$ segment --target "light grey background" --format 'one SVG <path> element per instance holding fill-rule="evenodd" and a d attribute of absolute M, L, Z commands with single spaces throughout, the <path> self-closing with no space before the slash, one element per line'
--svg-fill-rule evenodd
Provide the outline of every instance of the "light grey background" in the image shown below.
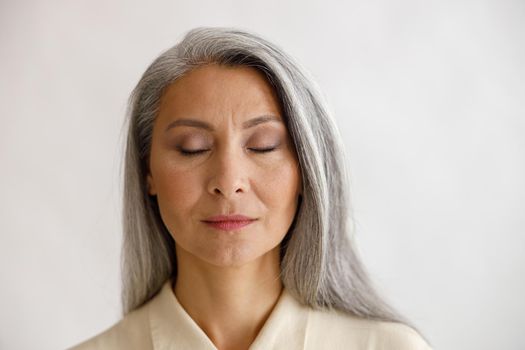
<path fill-rule="evenodd" d="M 252 30 L 275 42 L 303 63 L 318 81 L 342 130 L 349 157 L 359 250 L 375 281 L 391 302 L 412 319 L 437 349 L 525 349 L 525 212 L 525 2 L 504 0 L 468 1 L 267 1 L 232 0 L 228 1 L 3 1 L 0 5 L 0 349 L 55 349 L 68 347 L 109 327 L 119 319 L 120 175 L 122 128 L 127 96 L 149 63 L 162 51 L 176 43 L 186 31 L 196 26 L 235 26 Z"/>

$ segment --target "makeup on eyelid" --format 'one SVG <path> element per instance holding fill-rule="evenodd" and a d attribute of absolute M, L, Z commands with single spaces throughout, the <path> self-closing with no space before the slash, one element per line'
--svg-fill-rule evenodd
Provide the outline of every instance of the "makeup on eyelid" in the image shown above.
<path fill-rule="evenodd" d="M 179 146 L 175 147 L 181 154 L 186 155 L 194 155 L 201 154 L 211 150 L 208 148 L 187 148 Z M 281 144 L 279 143 L 271 146 L 269 146 L 247 147 L 248 150 L 252 152 L 259 153 L 267 153 L 278 150 L 280 148 Z"/>
<path fill-rule="evenodd" d="M 199 150 L 207 150 L 213 147 L 213 142 L 209 142 L 207 137 L 195 137 L 191 135 L 184 137 L 179 138 L 174 142 L 176 150 L 182 150 L 186 151 L 191 152 Z M 246 142 L 246 148 L 251 149 L 265 150 L 279 148 L 282 143 L 280 137 L 265 137 L 266 135 L 261 136 L 256 135 Z M 251 139 L 256 139 L 256 142 L 251 141 L 250 143 Z M 204 139 L 204 141 L 200 140 Z"/>

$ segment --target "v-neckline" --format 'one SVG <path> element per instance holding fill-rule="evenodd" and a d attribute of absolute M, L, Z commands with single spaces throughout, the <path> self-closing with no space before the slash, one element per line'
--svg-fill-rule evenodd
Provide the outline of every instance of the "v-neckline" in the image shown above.
<path fill-rule="evenodd" d="M 218 350 L 214 344 L 180 304 L 172 290 L 170 279 L 163 286 L 160 292 L 151 302 L 149 310 L 149 319 L 151 335 L 154 349 L 159 350 L 186 348 L 209 350 Z M 250 346 L 248 350 L 256 350 L 280 348 L 285 344 L 288 350 L 304 349 L 306 332 L 310 310 L 307 306 L 300 304 L 284 287 L 279 299 L 255 339 Z"/>

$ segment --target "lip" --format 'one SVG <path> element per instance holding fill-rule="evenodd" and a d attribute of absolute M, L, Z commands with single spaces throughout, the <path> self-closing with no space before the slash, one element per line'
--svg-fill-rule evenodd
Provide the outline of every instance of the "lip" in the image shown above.
<path fill-rule="evenodd" d="M 235 214 L 237 215 L 220 215 L 211 217 L 202 221 L 207 225 L 219 230 L 228 231 L 236 230 L 251 224 L 256 220 L 256 219 L 241 215 Z"/>
<path fill-rule="evenodd" d="M 239 214 L 234 214 L 232 215 L 219 215 L 207 218 L 203 221 L 210 222 L 214 222 L 233 221 L 251 221 L 256 219 L 250 217 Z"/>

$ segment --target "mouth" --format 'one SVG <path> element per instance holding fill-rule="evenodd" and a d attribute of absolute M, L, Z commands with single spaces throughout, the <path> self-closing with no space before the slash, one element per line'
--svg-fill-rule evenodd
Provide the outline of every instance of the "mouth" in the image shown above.
<path fill-rule="evenodd" d="M 202 221 L 209 226 L 219 230 L 226 231 L 238 230 L 239 229 L 249 225 L 253 223 L 256 219 L 252 218 L 242 215 L 220 215 L 212 217 Z"/>
<path fill-rule="evenodd" d="M 220 221 L 202 221 L 207 225 L 216 229 L 226 231 L 230 231 L 237 230 L 253 223 L 255 220 L 251 219 L 253 220 L 246 220 L 238 221 L 240 220 Z"/>

